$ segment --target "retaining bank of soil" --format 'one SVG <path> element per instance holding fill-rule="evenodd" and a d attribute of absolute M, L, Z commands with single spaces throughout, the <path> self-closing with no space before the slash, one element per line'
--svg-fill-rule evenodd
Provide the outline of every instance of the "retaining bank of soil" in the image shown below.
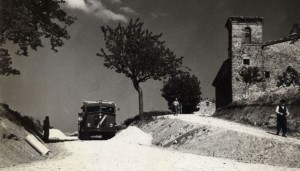
<path fill-rule="evenodd" d="M 158 146 L 179 150 L 185 152 L 208 156 L 232 159 L 242 162 L 249 163 L 257 163 L 300 168 L 300 140 L 289 138 L 286 139 L 282 137 L 269 134 L 265 131 L 255 128 L 215 118 L 195 116 L 180 115 L 177 117 L 173 116 L 157 117 L 155 120 L 141 121 L 135 124 L 144 131 L 152 134 L 153 138 L 152 143 Z"/>
<path fill-rule="evenodd" d="M 230 106 L 217 110 L 215 114 L 212 116 L 225 119 L 233 121 L 240 123 L 256 126 L 260 127 L 266 130 L 270 130 L 274 131 L 276 127 L 276 112 L 275 114 L 276 105 L 249 105 L 247 106 L 238 105 L 234 106 Z M 288 134 L 293 137 L 300 138 L 300 107 L 298 106 L 288 106 L 289 112 L 290 114 L 287 119 L 288 123 Z"/>
<path fill-rule="evenodd" d="M 40 155 L 38 152 L 25 141 L 25 137 L 30 134 L 35 134 L 38 138 L 37 133 L 40 131 L 35 128 L 39 127 L 33 123 L 33 120 L 28 117 L 21 116 L 18 112 L 12 111 L 8 106 L 4 104 L 0 104 L 0 168 L 12 166 L 23 163 L 27 163 L 38 160 L 53 158 L 59 153 L 63 151 L 63 148 L 56 144 L 45 144 L 50 150 L 49 155 L 45 156 Z"/>

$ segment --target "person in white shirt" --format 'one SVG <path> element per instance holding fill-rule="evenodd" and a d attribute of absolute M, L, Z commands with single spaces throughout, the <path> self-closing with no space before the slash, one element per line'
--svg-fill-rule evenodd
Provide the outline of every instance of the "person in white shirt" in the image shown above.
<path fill-rule="evenodd" d="M 179 110 L 179 103 L 177 97 L 173 103 L 173 104 L 175 111 L 175 115 L 178 114 Z"/>
<path fill-rule="evenodd" d="M 287 117 L 289 114 L 289 112 L 286 106 L 286 102 L 283 98 L 281 101 L 280 99 L 280 104 L 276 107 L 277 119 L 277 133 L 275 134 L 279 135 L 279 134 L 282 129 L 282 136 L 285 137 L 286 137 L 287 129 Z"/>

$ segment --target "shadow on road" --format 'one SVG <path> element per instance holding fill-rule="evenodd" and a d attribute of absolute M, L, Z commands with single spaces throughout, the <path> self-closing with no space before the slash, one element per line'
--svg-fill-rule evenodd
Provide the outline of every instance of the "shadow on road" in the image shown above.
<path fill-rule="evenodd" d="M 95 138 L 91 137 L 92 138 L 79 139 L 80 140 L 87 141 L 85 140 L 90 141 L 94 141 L 103 140 L 101 141 L 105 140 L 103 141 L 108 140 L 109 140 L 113 138 L 114 137 L 107 137 L 101 138 L 103 137 L 99 138 Z"/>
<path fill-rule="evenodd" d="M 273 132 L 267 131 L 266 133 L 274 135 L 278 136 L 277 135 L 277 134 Z"/>
<path fill-rule="evenodd" d="M 69 141 L 78 141 L 78 139 L 67 139 L 63 140 L 57 139 L 50 139 L 50 141 L 49 139 L 47 143 L 57 143 Z"/>

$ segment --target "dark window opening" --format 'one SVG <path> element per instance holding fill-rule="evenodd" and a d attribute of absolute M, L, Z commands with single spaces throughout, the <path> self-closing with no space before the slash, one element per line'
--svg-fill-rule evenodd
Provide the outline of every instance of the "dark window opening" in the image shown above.
<path fill-rule="evenodd" d="M 86 108 L 86 112 L 88 113 L 99 112 L 100 110 L 100 106 L 89 106 L 87 107 Z"/>
<path fill-rule="evenodd" d="M 246 44 L 250 44 L 251 42 L 251 28 L 247 27 L 244 29 L 244 43 Z"/>
<path fill-rule="evenodd" d="M 243 59 L 243 64 L 246 65 L 250 65 L 250 59 Z"/>
<path fill-rule="evenodd" d="M 265 78 L 270 78 L 270 73 L 271 72 L 267 71 L 265 73 Z"/>
<path fill-rule="evenodd" d="M 101 112 L 108 113 L 114 113 L 115 111 L 114 112 L 114 107 L 108 107 L 102 106 L 101 108 Z"/>

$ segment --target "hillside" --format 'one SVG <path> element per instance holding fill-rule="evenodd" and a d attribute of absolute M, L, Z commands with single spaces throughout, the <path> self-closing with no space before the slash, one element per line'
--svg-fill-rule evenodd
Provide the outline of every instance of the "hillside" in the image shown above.
<path fill-rule="evenodd" d="M 276 105 L 252 105 L 248 106 L 229 106 L 220 110 L 217 111 L 214 115 L 214 117 L 217 117 L 237 122 L 249 125 L 260 127 L 266 130 L 275 130 L 276 128 L 276 112 L 275 114 Z M 288 106 L 290 114 L 287 119 L 288 125 L 288 135 L 293 137 L 300 138 L 300 114 L 299 116 L 300 106 L 296 106 L 292 105 L 294 106 Z"/>
<path fill-rule="evenodd" d="M 37 160 L 45 159 L 54 156 L 54 152 L 47 156 L 42 156 L 33 148 L 25 141 L 25 137 L 31 133 L 38 137 L 42 134 L 40 132 L 41 127 L 38 121 L 34 121 L 33 119 L 26 116 L 22 116 L 17 112 L 10 109 L 8 105 L 4 104 L 0 104 L 0 168 L 4 167 L 11 166 L 21 163 L 26 163 Z M 52 144 L 48 144 L 47 147 L 51 149 L 57 148 Z"/>
<path fill-rule="evenodd" d="M 152 134 L 153 139 L 152 143 L 158 146 L 174 149 L 185 152 L 208 156 L 231 159 L 245 163 L 256 163 L 273 165 L 278 166 L 295 167 L 300 168 L 300 155 L 299 151 L 300 145 L 300 140 L 289 138 L 284 138 L 280 136 L 276 136 L 260 129 L 220 119 L 209 117 L 204 117 L 192 115 L 181 115 L 177 116 L 162 116 L 151 120 L 134 123 L 144 131 Z"/>
<path fill-rule="evenodd" d="M 287 106 L 289 110 L 290 115 L 288 117 L 288 134 L 295 137 L 300 138 L 300 93 L 299 89 L 292 87 L 286 88 L 277 88 L 270 92 L 266 92 L 263 94 L 251 94 L 249 99 L 236 102 L 217 110 L 213 116 L 249 125 L 256 126 L 260 127 L 266 130 L 274 130 L 276 127 L 276 115 L 275 111 L 276 107 L 281 99 L 287 99 Z"/>

